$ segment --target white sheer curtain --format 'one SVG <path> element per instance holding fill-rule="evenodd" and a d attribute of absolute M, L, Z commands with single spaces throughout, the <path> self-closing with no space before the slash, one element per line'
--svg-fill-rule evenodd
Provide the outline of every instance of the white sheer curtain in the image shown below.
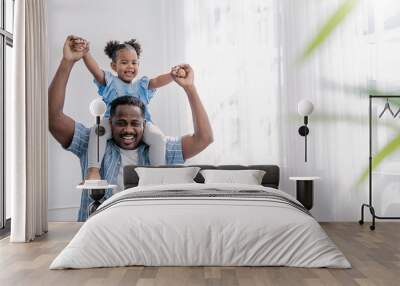
<path fill-rule="evenodd" d="M 47 135 L 48 131 L 47 120 L 47 26 L 46 0 L 26 0 L 24 1 L 16 1 L 15 12 L 15 40 L 14 57 L 15 61 L 14 76 L 14 95 L 7 99 L 7 109 L 6 113 L 7 125 L 7 156 L 6 161 L 8 165 L 7 180 L 12 193 L 11 222 L 11 233 L 10 242 L 26 242 L 31 240 L 47 231 Z"/>
<path fill-rule="evenodd" d="M 278 139 L 279 130 L 277 126 L 278 102 L 279 97 L 278 88 L 278 51 L 274 22 L 276 15 L 273 0 L 231 0 L 219 1 L 205 0 L 203 1 L 184 1 L 184 19 L 185 54 L 187 62 L 193 65 L 195 72 L 195 78 L 200 94 L 208 113 L 214 132 L 214 143 L 191 161 L 196 163 L 219 164 L 233 164 L 278 163 L 280 146 Z"/>
<path fill-rule="evenodd" d="M 365 188 L 356 188 L 355 183 L 368 162 L 368 95 L 355 89 L 351 92 L 347 91 L 349 86 L 367 87 L 368 71 L 368 46 L 363 37 L 367 24 L 367 14 L 362 4 L 352 13 L 310 60 L 301 65 L 293 65 L 308 42 L 343 1 L 336 0 L 322 1 L 315 0 L 307 1 L 286 0 L 278 2 L 281 15 L 279 25 L 282 53 L 281 64 L 282 68 L 281 117 L 281 135 L 285 144 L 284 151 L 281 155 L 283 171 L 283 188 L 289 188 L 291 183 L 286 179 L 290 175 L 310 175 L 323 177 L 321 181 L 317 182 L 314 207 L 312 211 L 320 220 L 357 220 L 359 216 L 361 201 L 366 200 Z M 315 112 L 309 117 L 311 133 L 309 137 L 309 163 L 304 163 L 303 139 L 298 135 L 297 130 L 303 120 L 299 116 L 296 122 L 290 119 L 295 114 L 298 101 L 304 98 L 310 99 L 315 104 Z"/>
<path fill-rule="evenodd" d="M 368 65 L 367 44 L 363 35 L 367 25 L 367 12 L 363 3 L 354 11 L 323 47 L 306 64 L 295 63 L 307 44 L 342 1 L 338 0 L 321 1 L 275 0 L 235 0 L 215 1 L 207 0 L 202 1 L 184 1 L 185 32 L 184 39 L 186 61 L 193 65 L 199 90 L 208 112 L 214 130 L 215 142 L 205 151 L 190 161 L 198 163 L 220 164 L 229 163 L 250 164 L 257 163 L 281 165 L 281 188 L 294 194 L 294 183 L 287 177 L 310 175 L 323 177 L 321 181 L 317 182 L 313 214 L 320 220 L 356 220 L 359 215 L 360 203 L 366 199 L 366 192 L 355 188 L 355 182 L 368 161 L 367 102 L 365 95 L 360 92 L 348 93 L 347 86 L 366 86 Z M 297 130 L 303 120 L 297 113 L 297 103 L 305 97 L 315 104 L 315 112 L 310 117 L 309 162 L 304 164 L 304 138 L 299 135 Z"/>

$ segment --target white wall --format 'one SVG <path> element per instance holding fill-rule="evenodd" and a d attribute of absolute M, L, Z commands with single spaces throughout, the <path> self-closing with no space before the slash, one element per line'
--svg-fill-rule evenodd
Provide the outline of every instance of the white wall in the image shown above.
<path fill-rule="evenodd" d="M 179 46 L 173 57 L 166 56 L 165 36 L 163 32 L 163 23 L 166 19 L 163 11 L 167 9 L 165 1 L 125 1 L 89 0 L 82 1 L 74 0 L 53 0 L 48 2 L 49 67 L 49 83 L 54 75 L 62 56 L 62 48 L 66 37 L 71 34 L 81 36 L 89 40 L 92 53 L 102 68 L 108 69 L 110 61 L 103 51 L 106 42 L 110 40 L 117 40 L 122 41 L 137 38 L 142 45 L 143 53 L 141 57 L 140 72 L 139 76 L 143 75 L 152 76 L 168 71 L 171 66 L 183 62 L 183 56 L 179 51 Z M 80 192 L 74 188 L 81 180 L 79 160 L 71 153 L 67 152 L 50 135 L 49 144 L 49 220 L 68 220 L 75 221 L 80 201 Z M 90 101 L 95 98 L 97 91 L 91 77 L 81 61 L 74 66 L 68 85 L 64 110 L 66 114 L 88 126 L 94 122 L 89 113 L 88 106 Z M 178 118 L 171 120 L 178 113 L 176 109 L 186 104 L 182 91 L 174 83 L 161 90 L 150 105 L 153 119 L 167 135 L 178 135 L 188 130 L 188 124 L 180 122 Z"/>

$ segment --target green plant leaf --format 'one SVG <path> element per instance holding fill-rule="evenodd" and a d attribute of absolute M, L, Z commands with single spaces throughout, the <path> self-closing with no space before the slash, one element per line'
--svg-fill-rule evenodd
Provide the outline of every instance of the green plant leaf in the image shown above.
<path fill-rule="evenodd" d="M 355 7 L 359 0 L 347 0 L 342 3 L 334 13 L 327 21 L 322 27 L 318 34 L 312 39 L 308 45 L 300 58 L 300 62 L 301 62 L 308 58 L 327 38 L 331 35 L 333 31 L 345 18 Z"/>
<path fill-rule="evenodd" d="M 382 162 L 382 161 L 393 153 L 400 148 L 400 134 L 393 139 L 384 146 L 374 157 L 372 161 L 372 170 L 376 169 Z M 368 176 L 369 172 L 369 167 L 365 169 L 360 177 L 357 182 L 357 185 L 361 184 Z"/>

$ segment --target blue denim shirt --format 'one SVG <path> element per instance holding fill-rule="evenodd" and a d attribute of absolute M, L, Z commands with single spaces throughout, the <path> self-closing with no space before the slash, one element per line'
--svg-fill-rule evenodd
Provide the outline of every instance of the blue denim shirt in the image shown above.
<path fill-rule="evenodd" d="M 84 125 L 78 122 L 75 122 L 75 129 L 73 138 L 71 143 L 67 150 L 75 154 L 80 160 L 82 175 L 82 179 L 85 179 L 88 169 L 88 145 L 90 132 L 90 128 L 85 127 Z M 105 153 L 100 170 L 101 177 L 107 180 L 111 184 L 117 184 L 117 179 L 120 167 L 121 167 L 121 158 L 119 148 L 111 138 L 107 143 Z M 184 163 L 181 140 L 180 138 L 167 137 L 166 144 L 166 165 L 182 164 Z M 88 217 L 88 206 L 93 200 L 89 197 L 88 190 L 82 190 L 80 209 L 78 216 L 78 221 L 85 221 Z M 148 154 L 149 148 L 145 143 L 141 143 L 138 147 L 138 165 L 150 165 Z M 106 199 L 112 196 L 112 189 L 107 189 L 105 194 Z"/>

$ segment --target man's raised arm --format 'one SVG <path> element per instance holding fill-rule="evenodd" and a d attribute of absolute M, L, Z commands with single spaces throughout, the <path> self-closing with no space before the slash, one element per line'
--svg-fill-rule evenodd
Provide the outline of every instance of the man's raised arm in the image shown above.
<path fill-rule="evenodd" d="M 63 58 L 51 83 L 48 92 L 48 104 L 49 126 L 49 130 L 56 140 L 65 148 L 69 146 L 72 140 L 74 133 L 75 123 L 73 119 L 63 113 L 63 109 L 67 83 L 72 69 L 75 62 L 82 58 L 86 48 L 86 43 L 78 38 L 73 36 L 68 36 L 65 42 L 63 50 Z M 74 51 L 72 48 L 73 45 Z"/>
<path fill-rule="evenodd" d="M 196 155 L 202 151 L 209 145 L 213 142 L 213 134 L 211 126 L 206 112 L 200 98 L 194 85 L 194 76 L 192 68 L 188 64 L 180 65 L 180 67 L 186 70 L 186 77 L 184 78 L 177 77 L 176 70 L 172 72 L 174 79 L 179 85 L 183 87 L 188 97 L 189 102 L 191 109 L 193 121 L 194 130 L 194 134 L 189 134 L 182 137 L 182 144 L 183 156 L 185 160 L 192 157 Z"/>

